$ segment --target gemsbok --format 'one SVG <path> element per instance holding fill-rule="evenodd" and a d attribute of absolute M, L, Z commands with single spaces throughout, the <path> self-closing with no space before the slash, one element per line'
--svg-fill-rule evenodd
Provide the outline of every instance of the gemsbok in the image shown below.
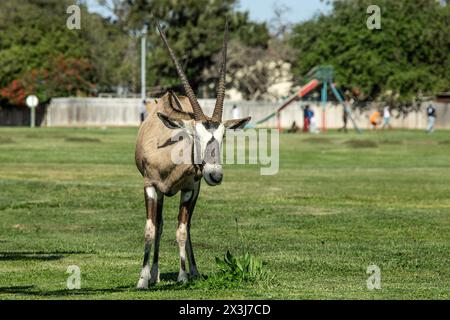
<path fill-rule="evenodd" d="M 219 185 L 223 177 L 221 158 L 222 141 L 227 129 L 231 130 L 242 129 L 252 118 L 235 119 L 222 122 L 222 116 L 225 94 L 228 32 L 228 22 L 225 29 L 222 53 L 222 59 L 219 79 L 217 85 L 217 98 L 212 117 L 205 116 L 183 70 L 168 42 L 166 37 L 158 22 L 157 27 L 163 42 L 175 66 L 187 97 L 182 96 L 178 97 L 170 91 L 157 101 L 152 107 L 146 119 L 140 127 L 137 139 L 135 157 L 137 167 L 144 179 L 144 193 L 147 218 L 145 228 L 145 247 L 143 265 L 137 287 L 144 290 L 150 284 L 159 282 L 158 260 L 160 240 L 163 229 L 163 222 L 162 213 L 164 196 L 173 196 L 181 190 L 176 239 L 179 246 L 180 266 L 177 282 L 188 282 L 188 275 L 186 269 L 186 256 L 188 260 L 190 277 L 199 276 L 194 256 L 190 234 L 191 220 L 199 193 L 202 177 L 210 187 Z M 180 150 L 188 150 L 190 161 L 174 161 L 174 156 Z M 150 269 L 150 250 L 154 243 L 154 249 L 152 266 Z M 183 139 L 173 139 L 177 132 L 183 134 Z"/>

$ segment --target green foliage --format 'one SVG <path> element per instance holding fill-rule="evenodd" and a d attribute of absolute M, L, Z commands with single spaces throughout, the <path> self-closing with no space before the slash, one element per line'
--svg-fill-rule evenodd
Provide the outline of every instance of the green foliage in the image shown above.
<path fill-rule="evenodd" d="M 216 257 L 216 264 L 219 269 L 219 276 L 227 280 L 232 281 L 240 282 L 253 281 L 266 278 L 268 274 L 264 271 L 262 262 L 258 260 L 252 255 L 247 252 L 242 256 L 238 257 L 233 256 L 228 250 L 223 259 Z"/>
<path fill-rule="evenodd" d="M 26 83 L 34 77 L 31 73 L 39 73 L 41 79 L 44 71 L 57 76 L 61 70 L 54 62 L 62 59 L 72 64 L 82 64 L 90 66 L 89 77 L 81 80 L 74 74 L 66 74 L 62 85 L 68 84 L 66 88 L 43 88 L 43 82 L 35 83 L 34 86 L 42 86 L 41 90 L 32 93 L 40 95 L 46 100 L 56 95 L 66 96 L 78 93 L 89 94 L 92 90 L 91 86 L 86 86 L 85 81 L 95 81 L 98 90 L 108 90 L 119 84 L 127 85 L 133 79 L 132 74 L 128 72 L 130 63 L 133 63 L 133 59 L 125 59 L 130 38 L 111 22 L 95 14 L 88 13 L 86 7 L 81 4 L 81 30 L 69 30 L 66 25 L 67 14 L 66 9 L 75 1 L 63 0 L 29 1 L 24 0 L 1 0 L 0 5 L 0 89 L 6 89 L 17 88 L 12 82 L 19 83 L 23 90 Z M 11 99 L 10 103 L 17 104 L 16 99 Z M 67 89 L 72 85 L 76 87 Z"/>
<path fill-rule="evenodd" d="M 266 24 L 251 22 L 247 13 L 235 11 L 237 0 L 190 0 L 178 1 L 154 0 L 150 1 L 138 0 L 113 2 L 112 13 L 115 19 L 107 19 L 87 11 L 86 5 L 81 4 L 81 30 L 70 30 L 66 27 L 67 7 L 76 2 L 72 0 L 52 0 L 40 1 L 18 0 L 1 0 L 0 5 L 0 89 L 15 90 L 30 78 L 30 73 L 43 69 L 51 72 L 52 62 L 57 57 L 62 56 L 66 59 L 81 59 L 92 65 L 93 76 L 89 80 L 95 80 L 97 92 L 113 91 L 119 86 L 127 88 L 132 92 L 137 92 L 140 87 L 140 31 L 145 23 L 151 25 L 148 35 L 147 80 L 148 87 L 165 89 L 179 86 L 179 79 L 154 27 L 155 20 L 149 15 L 152 11 L 165 28 L 170 42 L 184 67 L 192 85 L 197 90 L 201 85 L 208 89 L 215 79 L 205 78 L 203 74 L 205 69 L 215 66 L 213 57 L 221 51 L 225 17 L 229 16 L 231 37 L 249 46 L 266 47 L 269 40 L 269 35 Z M 55 94 L 65 96 L 75 94 L 90 94 L 81 86 L 68 91 L 45 89 L 36 94 L 51 98 Z M 17 104 L 17 97 L 21 98 L 21 94 L 17 94 L 9 103 Z"/>
<path fill-rule="evenodd" d="M 162 43 L 159 35 L 154 25 L 157 19 L 164 28 L 170 44 L 184 68 L 192 87 L 196 90 L 200 87 L 208 88 L 210 84 L 215 84 L 215 79 L 205 79 L 203 71 L 215 65 L 213 57 L 221 51 L 226 17 L 228 17 L 230 26 L 230 39 L 237 39 L 246 45 L 254 47 L 267 47 L 270 36 L 265 23 L 258 23 L 250 21 L 248 13 L 235 11 L 238 0 L 185 0 L 181 1 L 153 0 L 147 1 L 138 0 L 117 3 L 114 12 L 125 29 L 132 30 L 137 33 L 142 29 L 144 22 L 149 24 L 148 40 L 150 48 L 147 58 L 148 86 L 165 89 L 179 86 L 179 80 L 175 69 Z"/>
<path fill-rule="evenodd" d="M 0 88 L 4 87 L 31 70 L 39 68 L 47 68 L 52 57 L 61 53 L 70 58 L 80 58 L 86 55 L 87 47 L 81 36 L 82 32 L 70 32 L 66 27 L 66 11 L 69 1 L 51 0 L 47 1 L 3 0 L 0 4 L 0 32 L 1 36 L 0 47 Z"/>
<path fill-rule="evenodd" d="M 95 74 L 92 64 L 85 59 L 67 58 L 61 55 L 50 60 L 48 69 L 42 68 L 34 69 L 27 73 L 20 79 L 13 80 L 9 85 L 0 90 L 0 97 L 7 99 L 10 104 L 17 106 L 25 106 L 25 100 L 28 95 L 33 94 L 37 95 L 41 103 L 47 103 L 51 97 L 60 96 L 91 94 L 95 91 Z"/>
<path fill-rule="evenodd" d="M 432 94 L 450 89 L 450 7 L 442 8 L 433 0 L 408 1 L 404 0 L 399 1 L 381 0 L 376 3 L 381 9 L 381 30 L 369 30 L 365 24 L 369 16 L 366 12 L 368 6 L 374 4 L 368 0 L 348 0 L 344 1 L 334 1 L 331 15 L 321 15 L 312 20 L 298 25 L 294 28 L 291 40 L 292 45 L 299 50 L 295 72 L 300 80 L 313 66 L 324 64 L 332 65 L 336 71 L 336 79 L 340 86 L 349 88 L 357 87 L 361 88 L 365 99 L 375 99 L 381 96 L 387 91 L 393 91 L 400 101 L 409 101 L 421 91 L 425 94 Z"/>
<path fill-rule="evenodd" d="M 200 277 L 195 279 L 191 279 L 188 283 L 180 284 L 180 288 L 193 289 L 193 290 L 200 289 L 214 290 L 233 289 L 247 287 L 266 287 L 273 285 L 274 279 L 264 267 L 263 263 L 247 252 L 245 255 L 238 257 L 233 256 L 228 250 L 223 259 L 218 257 L 215 259 L 218 270 L 210 275 L 203 275 Z"/>

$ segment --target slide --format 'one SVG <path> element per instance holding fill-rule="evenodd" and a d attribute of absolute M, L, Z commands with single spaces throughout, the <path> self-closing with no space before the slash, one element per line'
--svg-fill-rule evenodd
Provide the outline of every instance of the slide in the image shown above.
<path fill-rule="evenodd" d="M 277 109 L 277 111 L 256 122 L 256 126 L 267 121 L 276 116 L 284 109 L 292 103 L 297 100 L 302 98 L 317 87 L 320 83 L 317 79 L 313 79 L 299 90 L 298 93 L 286 100 L 281 107 Z"/>
<path fill-rule="evenodd" d="M 293 102 L 304 97 L 305 96 L 310 92 L 316 88 L 320 83 L 318 80 L 314 79 L 307 84 L 301 88 L 300 89 L 297 94 L 288 99 L 277 111 L 277 113 L 281 112 L 281 111 Z"/>

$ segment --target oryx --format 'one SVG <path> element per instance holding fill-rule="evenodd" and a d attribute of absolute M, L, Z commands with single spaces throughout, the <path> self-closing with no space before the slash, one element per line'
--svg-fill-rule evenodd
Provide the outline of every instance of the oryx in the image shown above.
<path fill-rule="evenodd" d="M 191 242 L 190 231 L 191 220 L 200 188 L 200 183 L 203 176 L 208 185 L 213 186 L 220 184 L 223 176 L 220 156 L 223 137 L 226 129 L 241 129 L 250 121 L 250 117 L 222 122 L 222 115 L 225 93 L 226 63 L 228 30 L 228 24 L 225 30 L 220 75 L 217 87 L 217 98 L 212 118 L 204 114 L 183 70 L 158 23 L 158 30 L 169 55 L 175 66 L 187 97 L 178 97 L 172 92 L 168 92 L 152 106 L 147 118 L 140 127 L 137 139 L 135 157 L 137 167 L 144 178 L 144 190 L 147 218 L 145 228 L 145 248 L 143 266 L 137 288 L 147 288 L 149 283 L 155 283 L 159 281 L 158 259 L 160 238 L 163 230 L 163 224 L 162 213 L 164 196 L 172 196 L 181 191 L 177 230 L 176 237 L 179 247 L 180 261 L 180 268 L 178 278 L 178 282 L 185 282 L 189 279 L 186 270 L 186 252 L 189 263 L 190 276 L 198 275 Z M 184 150 L 188 150 L 191 161 L 180 163 L 174 160 L 174 150 L 180 147 Z M 154 242 L 153 262 L 151 269 L 149 262 L 150 249 Z M 184 137 L 179 140 L 173 139 L 176 132 L 181 132 Z"/>

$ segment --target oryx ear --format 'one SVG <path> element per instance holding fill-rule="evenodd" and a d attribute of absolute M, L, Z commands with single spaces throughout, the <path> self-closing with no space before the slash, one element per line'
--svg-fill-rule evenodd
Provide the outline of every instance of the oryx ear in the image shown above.
<path fill-rule="evenodd" d="M 171 119 L 166 115 L 158 112 L 157 115 L 159 118 L 167 128 L 171 129 L 175 129 L 184 128 L 184 123 L 180 120 Z"/>
<path fill-rule="evenodd" d="M 224 125 L 226 129 L 233 129 L 231 130 L 243 129 L 248 123 L 251 119 L 251 117 L 245 117 L 247 118 L 238 119 L 228 120 L 224 122 Z"/>

